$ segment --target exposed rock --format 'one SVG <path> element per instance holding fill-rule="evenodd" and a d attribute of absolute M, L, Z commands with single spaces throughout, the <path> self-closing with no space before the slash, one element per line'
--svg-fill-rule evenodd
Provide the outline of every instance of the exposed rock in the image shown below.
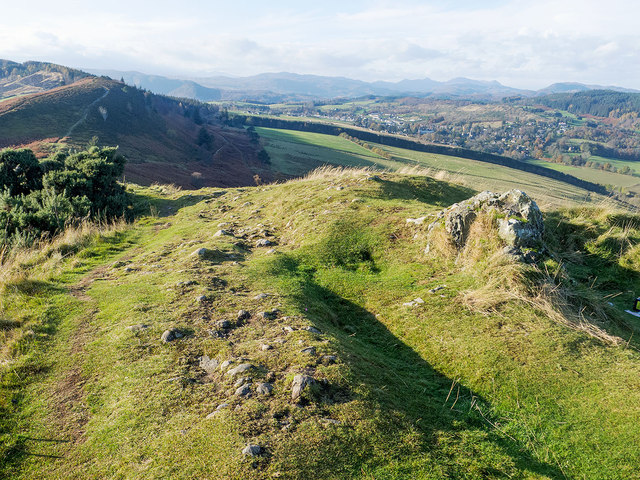
<path fill-rule="evenodd" d="M 430 231 L 443 218 L 446 232 L 450 235 L 455 246 L 460 250 L 466 243 L 469 229 L 480 211 L 497 213 L 497 225 L 498 235 L 510 246 L 517 248 L 534 248 L 541 245 L 544 228 L 542 214 L 538 206 L 526 193 L 514 189 L 502 194 L 497 194 L 485 191 L 465 201 L 453 205 L 438 214 L 438 219 L 428 227 Z"/>
<path fill-rule="evenodd" d="M 294 331 L 293 327 L 287 325 L 283 327 L 283 330 L 288 333 L 293 333 Z"/>
<path fill-rule="evenodd" d="M 250 312 L 249 312 L 245 310 L 239 310 L 237 314 L 237 320 L 240 321 L 248 320 L 251 316 Z"/>
<path fill-rule="evenodd" d="M 302 327 L 304 328 L 302 329 L 315 334 L 322 334 L 322 332 L 316 328 L 312 326 L 308 326 L 306 327 Z"/>
<path fill-rule="evenodd" d="M 301 350 L 301 353 L 305 353 L 311 355 L 315 355 L 316 353 L 316 347 L 310 346 L 311 347 L 307 347 Z"/>
<path fill-rule="evenodd" d="M 249 363 L 243 363 L 233 368 L 225 374 L 233 377 L 239 374 L 255 369 L 255 366 Z"/>
<path fill-rule="evenodd" d="M 206 295 L 201 295 L 196 298 L 196 301 L 199 303 L 205 302 L 207 299 Z"/>
<path fill-rule="evenodd" d="M 195 250 L 192 254 L 192 255 L 197 256 L 201 258 L 204 258 L 213 254 L 213 251 L 209 249 L 202 247 Z"/>
<path fill-rule="evenodd" d="M 425 303 L 423 299 L 419 297 L 412 301 L 404 303 L 403 302 L 403 306 L 416 307 L 414 306 L 420 305 Z"/>
<path fill-rule="evenodd" d="M 217 359 L 211 359 L 209 356 L 205 355 L 201 357 L 200 356 L 199 363 L 200 368 L 201 368 L 209 373 L 213 373 L 218 367 L 219 363 Z"/>
<path fill-rule="evenodd" d="M 196 285 L 198 282 L 194 280 L 190 280 L 186 281 L 182 281 L 177 283 L 176 286 L 179 287 L 184 287 L 189 286 Z"/>
<path fill-rule="evenodd" d="M 220 368 L 223 371 L 227 369 L 228 367 L 234 363 L 235 363 L 234 360 L 226 360 L 221 363 Z"/>
<path fill-rule="evenodd" d="M 256 242 L 256 247 L 266 247 L 275 245 L 276 244 L 272 241 L 268 239 L 261 239 Z"/>
<path fill-rule="evenodd" d="M 219 230 L 212 235 L 215 237 L 228 236 L 232 236 L 232 235 L 229 231 L 222 229 Z"/>
<path fill-rule="evenodd" d="M 179 338 L 183 338 L 183 334 L 180 330 L 176 329 L 169 329 L 164 331 L 161 337 L 161 339 L 163 343 L 167 343 Z"/>
<path fill-rule="evenodd" d="M 336 363 L 337 359 L 337 356 L 333 355 L 324 355 L 322 358 L 322 362 L 327 365 L 330 364 Z"/>
<path fill-rule="evenodd" d="M 125 327 L 128 331 L 129 330 L 133 332 L 136 332 L 145 330 L 149 328 L 149 325 L 143 324 L 136 324 L 138 325 L 133 325 Z"/>
<path fill-rule="evenodd" d="M 253 444 L 249 444 L 242 450 L 242 454 L 248 456 L 257 456 L 261 454 L 262 452 L 262 447 L 258 445 Z"/>
<path fill-rule="evenodd" d="M 422 216 L 424 217 L 414 218 L 408 218 L 406 219 L 406 223 L 410 224 L 414 224 L 419 225 L 423 224 L 424 222 L 428 217 L 429 216 Z"/>
<path fill-rule="evenodd" d="M 239 379 L 234 383 L 234 387 L 238 387 L 242 386 L 247 383 L 249 383 L 251 382 L 251 378 L 249 377 L 243 377 Z"/>
<path fill-rule="evenodd" d="M 270 345 L 266 344 L 262 344 L 261 346 L 261 350 L 263 351 L 267 351 L 272 349 L 273 347 Z"/>
<path fill-rule="evenodd" d="M 219 405 L 218 406 L 214 412 L 209 413 L 206 417 L 206 419 L 209 419 L 215 417 L 217 413 L 218 414 L 224 409 L 228 408 L 229 406 L 229 404 L 227 403 L 223 403 Z"/>
<path fill-rule="evenodd" d="M 279 309 L 272 309 L 274 310 L 257 313 L 259 317 L 265 320 L 272 320 L 277 318 L 277 314 L 279 313 Z"/>
<path fill-rule="evenodd" d="M 267 396 L 271 394 L 273 389 L 273 385 L 269 383 L 258 383 L 256 387 L 256 393 L 260 394 L 261 395 L 267 395 Z"/>
<path fill-rule="evenodd" d="M 265 293 L 261 293 L 253 297 L 254 300 L 262 300 L 272 295 Z"/>
<path fill-rule="evenodd" d="M 227 329 L 231 328 L 231 322 L 228 320 L 218 320 L 220 321 L 216 322 L 216 325 L 218 328 Z"/>
<path fill-rule="evenodd" d="M 236 389 L 235 394 L 237 396 L 246 396 L 250 395 L 251 391 L 251 385 L 250 383 L 246 383 Z"/>
<path fill-rule="evenodd" d="M 307 387 L 312 385 L 316 383 L 315 379 L 308 375 L 296 375 L 293 380 L 292 385 L 292 392 L 291 397 L 292 401 L 297 401 L 300 397 L 303 392 Z"/>

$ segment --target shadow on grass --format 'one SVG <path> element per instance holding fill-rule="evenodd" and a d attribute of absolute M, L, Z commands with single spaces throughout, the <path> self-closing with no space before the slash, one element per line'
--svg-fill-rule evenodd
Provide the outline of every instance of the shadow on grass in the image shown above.
<path fill-rule="evenodd" d="M 545 240 L 554 259 L 561 263 L 570 277 L 571 284 L 569 288 L 575 293 L 576 311 L 582 311 L 582 298 L 587 306 L 589 301 L 605 304 L 611 301 L 619 315 L 611 315 L 606 323 L 596 325 L 605 329 L 608 334 L 629 338 L 630 344 L 640 350 L 640 335 L 640 320 L 622 311 L 632 308 L 634 301 L 640 294 L 640 271 L 620 265 L 620 257 L 627 253 L 640 242 L 640 217 L 634 215 L 616 214 L 608 216 L 606 220 L 596 220 L 585 222 L 572 221 L 571 217 L 563 212 L 556 211 L 545 214 Z"/>
<path fill-rule="evenodd" d="M 568 478 L 556 466 L 539 462 L 527 451 L 525 446 L 491 426 L 496 423 L 490 416 L 490 404 L 477 394 L 438 372 L 416 352 L 388 330 L 372 313 L 315 282 L 313 270 L 284 254 L 273 261 L 271 273 L 297 282 L 295 288 L 288 284 L 289 297 L 319 329 L 337 340 L 341 359 L 349 366 L 350 385 L 365 385 L 366 394 L 353 394 L 355 399 L 362 400 L 371 406 L 370 413 L 379 412 L 374 430 L 369 436 L 353 436 L 339 446 L 327 445 L 324 453 L 317 444 L 313 456 L 303 450 L 296 452 L 294 447 L 288 454 L 293 468 L 300 461 L 322 478 L 335 478 L 334 468 L 349 470 L 355 475 L 366 469 L 377 468 L 388 474 L 393 467 L 410 478 L 414 473 L 411 466 L 420 463 L 423 456 L 435 455 L 445 478 L 497 478 L 514 474 L 514 468 L 558 478 Z M 413 450 L 407 450 L 405 458 L 395 458 L 387 451 L 403 447 L 394 443 L 409 432 L 418 433 Z M 390 467 L 385 463 L 390 458 L 401 464 Z M 369 452 L 377 450 L 377 457 L 384 456 L 383 460 L 377 459 Z M 447 438 L 445 447 L 441 445 L 443 433 Z M 325 458 L 325 462 L 317 462 L 314 458 Z M 495 458 L 488 451 L 499 452 Z M 346 462 L 339 466 L 334 462 Z"/>
<path fill-rule="evenodd" d="M 445 182 L 429 177 L 405 177 L 407 178 L 394 179 L 393 181 L 381 179 L 375 180 L 381 185 L 384 198 L 406 200 L 414 200 L 433 205 L 444 207 L 467 199 L 478 193 L 469 188 Z"/>
<path fill-rule="evenodd" d="M 149 196 L 130 192 L 131 197 L 133 198 L 134 214 L 137 217 L 149 215 L 151 214 L 162 218 L 173 215 L 183 208 L 192 206 L 204 200 L 213 199 L 223 195 L 226 191 L 220 191 L 206 194 L 196 194 L 188 193 L 176 199 L 156 198 Z"/>

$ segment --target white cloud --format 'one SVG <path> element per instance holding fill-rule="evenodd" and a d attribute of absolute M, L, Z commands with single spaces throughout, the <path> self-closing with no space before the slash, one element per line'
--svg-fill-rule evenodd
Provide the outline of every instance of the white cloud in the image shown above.
<path fill-rule="evenodd" d="M 145 70 L 151 73 L 203 75 L 221 71 L 244 75 L 268 71 L 281 71 L 350 76 L 366 80 L 432 77 L 439 80 L 462 76 L 487 80 L 494 79 L 513 86 L 537 88 L 555 81 L 616 84 L 640 88 L 640 37 L 637 31 L 640 3 L 617 0 L 524 1 L 520 0 L 479 2 L 446 0 L 414 1 L 341 2 L 330 0 L 310 9 L 293 0 L 269 3 L 249 2 L 193 1 L 177 7 L 175 3 L 160 0 L 151 8 L 134 1 L 117 0 L 90 10 L 85 2 L 58 1 L 54 4 L 38 0 L 31 6 L 28 20 L 15 3 L 5 9 L 0 24 L 0 57 L 17 60 L 40 59 L 78 66 Z"/>

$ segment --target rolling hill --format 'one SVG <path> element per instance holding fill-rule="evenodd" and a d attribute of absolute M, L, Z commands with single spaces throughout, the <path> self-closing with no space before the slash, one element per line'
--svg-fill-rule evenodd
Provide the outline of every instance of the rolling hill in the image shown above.
<path fill-rule="evenodd" d="M 88 76 L 90 75 L 78 70 L 50 63 L 33 61 L 20 63 L 0 59 L 0 100 L 16 96 L 24 95 L 46 91 L 64 85 L 69 84 Z"/>
<path fill-rule="evenodd" d="M 217 107 L 186 100 L 178 100 L 153 94 L 103 77 L 86 77 L 77 82 L 42 92 L 6 100 L 0 103 L 0 148 L 28 146 L 45 155 L 60 148 L 81 147 L 96 141 L 103 145 L 117 145 L 129 161 L 125 173 L 128 179 L 145 184 L 153 182 L 171 183 L 191 188 L 203 185 L 218 186 L 254 184 L 254 175 L 260 175 L 266 182 L 277 178 L 258 157 L 261 147 L 242 129 L 225 128 L 219 123 Z"/>
<path fill-rule="evenodd" d="M 599 208 L 550 209 L 545 212 L 544 252 L 536 263 L 521 263 L 508 256 L 492 229 L 495 216 L 474 223 L 467 248 L 458 253 L 430 240 L 427 225 L 445 207 L 474 195 L 474 189 L 422 175 L 374 174 L 365 170 L 325 169 L 293 182 L 250 188 L 206 189 L 188 193 L 165 187 L 128 186 L 140 218 L 132 224 L 74 229 L 38 250 L 14 252 L 0 268 L 0 476 L 17 479 L 46 478 L 305 479 L 631 479 L 637 477 L 640 362 L 637 319 L 625 313 L 640 286 L 638 247 L 640 219 L 626 212 Z M 542 189 L 534 197 L 543 204 L 546 195 Z M 443 247 L 425 253 L 425 244 Z"/>

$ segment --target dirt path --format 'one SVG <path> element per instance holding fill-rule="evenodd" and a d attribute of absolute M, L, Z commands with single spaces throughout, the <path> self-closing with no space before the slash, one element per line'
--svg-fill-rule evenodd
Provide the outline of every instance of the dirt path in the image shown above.
<path fill-rule="evenodd" d="M 88 105 L 84 111 L 82 116 L 77 122 L 73 124 L 62 138 L 69 137 L 77 127 L 83 123 L 86 119 L 90 111 L 90 109 L 106 97 L 111 91 L 104 86 L 105 93 L 101 96 Z"/>

